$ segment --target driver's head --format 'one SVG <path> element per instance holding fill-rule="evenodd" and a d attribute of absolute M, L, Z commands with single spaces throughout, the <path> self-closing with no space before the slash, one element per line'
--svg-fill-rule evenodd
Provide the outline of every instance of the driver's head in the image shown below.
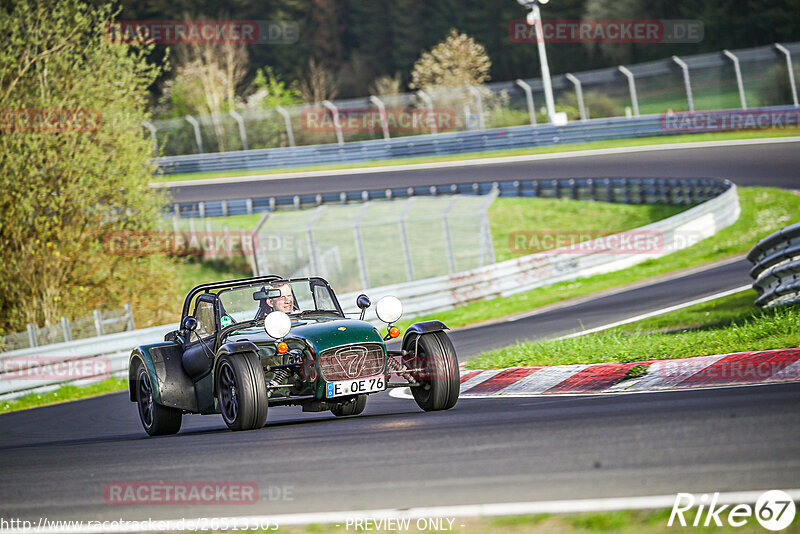
<path fill-rule="evenodd" d="M 267 299 L 267 303 L 271 306 L 273 310 L 289 313 L 293 310 L 293 299 L 291 287 L 287 282 L 273 287 L 273 289 L 281 289 L 281 296 L 273 298 Z"/>

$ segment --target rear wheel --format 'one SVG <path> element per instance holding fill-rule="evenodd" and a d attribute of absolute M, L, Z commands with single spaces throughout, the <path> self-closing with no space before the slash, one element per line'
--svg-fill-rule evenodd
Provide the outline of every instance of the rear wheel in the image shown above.
<path fill-rule="evenodd" d="M 367 397 L 366 393 L 361 395 L 358 395 L 343 403 L 338 404 L 331 409 L 331 411 L 335 416 L 340 417 L 358 415 L 364 411 L 366 405 Z"/>
<path fill-rule="evenodd" d="M 268 407 L 266 384 L 262 367 L 256 353 L 238 353 L 222 356 L 217 366 L 216 381 L 217 398 L 222 416 L 227 426 L 234 431 L 255 429 L 263 427 L 266 422 Z"/>
<path fill-rule="evenodd" d="M 136 394 L 139 416 L 145 431 L 151 436 L 175 434 L 180 430 L 182 419 L 182 414 L 180 410 L 160 405 L 154 402 L 152 384 L 149 374 L 144 366 L 140 365 L 136 375 Z"/>
<path fill-rule="evenodd" d="M 458 400 L 460 385 L 460 380 L 456 352 L 446 333 L 441 331 L 421 335 L 416 339 L 410 340 L 410 344 L 404 348 L 412 352 L 416 348 L 417 352 L 412 365 L 422 370 L 411 374 L 421 385 L 411 388 L 412 394 L 419 407 L 426 411 L 446 410 L 452 408 Z"/>

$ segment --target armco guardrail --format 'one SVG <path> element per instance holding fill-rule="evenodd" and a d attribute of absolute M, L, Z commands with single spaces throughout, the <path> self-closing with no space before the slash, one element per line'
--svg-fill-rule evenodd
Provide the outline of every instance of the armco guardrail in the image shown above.
<path fill-rule="evenodd" d="M 366 293 L 374 301 L 386 295 L 393 295 L 402 299 L 406 316 L 415 316 L 444 310 L 483 299 L 508 296 L 555 283 L 622 269 L 687 247 L 734 223 L 739 218 L 740 210 L 736 186 L 726 181 L 726 191 L 713 199 L 667 219 L 617 235 L 621 238 L 625 236 L 645 235 L 658 236 L 664 247 L 644 254 L 636 252 L 631 253 L 601 252 L 609 238 L 605 237 L 586 244 L 585 248 L 591 252 L 574 252 L 578 248 L 551 250 L 509 260 L 458 274 L 370 289 Z M 340 296 L 348 311 L 356 311 L 354 304 L 357 293 Z"/>
<path fill-rule="evenodd" d="M 683 179 L 661 178 L 589 178 L 581 179 L 563 178 L 559 179 L 523 180 L 495 182 L 483 182 L 401 188 L 348 191 L 334 193 L 241 199 L 204 202 L 175 203 L 171 207 L 171 213 L 178 217 L 208 217 L 246 214 L 283 209 L 309 208 L 326 204 L 340 204 L 373 200 L 388 200 L 418 196 L 431 196 L 457 194 L 485 195 L 497 188 L 499 196 L 546 198 L 563 198 L 634 204 L 694 204 L 708 200 L 722 193 L 728 187 L 723 181 L 707 178 L 687 178 Z"/>
<path fill-rule="evenodd" d="M 559 282 L 616 270 L 687 247 L 731 224 L 738 218 L 740 211 L 736 187 L 729 180 L 708 180 L 698 185 L 696 194 L 706 193 L 713 198 L 667 219 L 615 236 L 618 241 L 637 232 L 659 236 L 660 248 L 647 254 L 633 253 L 602 253 L 589 241 L 588 252 L 555 250 L 530 255 L 451 275 L 364 290 L 376 302 L 382 295 L 393 294 L 403 299 L 406 317 L 416 316 L 487 298 L 511 295 L 531 289 Z M 160 341 L 165 333 L 178 327 L 173 324 L 128 332 L 0 354 L 0 399 L 56 386 L 66 382 L 81 382 L 110 374 L 120 376 L 124 375 L 131 349 L 138 345 Z M 61 376 L 58 365 L 95 361 L 99 362 L 97 374 L 84 373 L 77 377 Z M 355 293 L 340 294 L 340 300 L 347 311 L 355 311 Z M 685 181 L 675 181 L 678 192 L 672 191 L 676 198 L 683 198 Z M 375 320 L 373 306 L 367 319 Z M 653 183 L 642 180 L 639 185 Z M 646 198 L 646 188 L 640 187 Z"/>
<path fill-rule="evenodd" d="M 796 223 L 780 230 L 770 235 L 758 242 L 748 255 L 748 260 L 755 265 L 749 273 L 754 280 L 753 287 L 760 295 L 756 301 L 757 306 L 770 307 L 800 302 L 800 223 Z"/>
<path fill-rule="evenodd" d="M 351 142 L 343 144 L 331 144 L 164 157 L 155 160 L 165 174 L 297 167 L 310 165 L 344 163 L 422 156 L 444 155 L 585 142 L 623 138 L 691 133 L 692 129 L 664 129 L 664 117 L 659 114 L 630 118 L 620 117 L 575 121 L 562 126 L 547 124 L 497 128 L 487 130 L 419 135 L 407 137 Z M 760 108 L 764 112 L 786 111 L 796 109 L 790 105 Z M 727 130 L 722 123 L 718 123 L 712 131 Z M 727 110 L 739 114 L 742 110 Z M 750 109 L 750 114 L 759 110 Z"/>

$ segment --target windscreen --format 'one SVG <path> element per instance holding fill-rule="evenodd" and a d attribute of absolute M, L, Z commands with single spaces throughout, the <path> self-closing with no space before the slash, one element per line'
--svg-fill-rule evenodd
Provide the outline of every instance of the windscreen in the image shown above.
<path fill-rule="evenodd" d="M 301 279 L 303 280 L 281 280 L 268 283 L 261 283 L 224 290 L 219 293 L 221 324 L 224 327 L 234 323 L 250 320 L 261 320 L 272 311 L 281 311 L 291 315 L 315 312 L 340 313 L 334 295 L 325 283 L 319 280 Z"/>

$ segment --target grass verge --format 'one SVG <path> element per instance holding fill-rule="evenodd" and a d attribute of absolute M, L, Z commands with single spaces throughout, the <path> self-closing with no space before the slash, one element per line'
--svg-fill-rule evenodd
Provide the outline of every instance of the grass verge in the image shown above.
<path fill-rule="evenodd" d="M 0 413 L 16 411 L 97 396 L 126 389 L 128 384 L 127 378 L 112 378 L 107 379 L 87 386 L 63 385 L 54 390 L 42 393 L 32 393 L 12 399 L 0 401 Z"/>
<path fill-rule="evenodd" d="M 249 170 L 208 172 L 166 175 L 160 177 L 156 183 L 167 182 L 276 174 L 288 172 L 303 172 L 417 164 L 525 155 L 543 154 L 612 148 L 693 142 L 780 137 L 786 137 L 800 135 L 800 129 L 766 129 L 766 130 L 674 135 L 610 140 L 585 143 L 557 145 L 542 147 L 531 147 L 485 152 L 479 152 L 442 156 L 430 156 L 367 161 L 344 164 L 330 164 L 283 168 L 273 168 Z"/>
<path fill-rule="evenodd" d="M 555 365 L 645 361 L 653 359 L 671 359 L 745 351 L 774 349 L 800 346 L 800 307 L 790 307 L 762 310 L 753 304 L 756 296 L 753 290 L 739 293 L 598 333 L 567 339 L 523 343 L 480 354 L 466 362 L 467 368 L 475 369 L 538 365 Z"/>
<path fill-rule="evenodd" d="M 647 260 L 635 266 L 619 271 L 561 283 L 524 292 L 516 295 L 471 303 L 449 311 L 404 320 L 398 326 L 405 328 L 413 322 L 436 319 L 445 322 L 451 329 L 530 310 L 567 299 L 579 297 L 683 269 L 698 266 L 748 252 L 759 239 L 791 223 L 800 221 L 800 196 L 778 189 L 760 188 L 739 188 L 741 216 L 734 224 L 712 236 L 688 248 L 660 258 Z M 523 228 L 535 231 L 539 228 Z"/>

